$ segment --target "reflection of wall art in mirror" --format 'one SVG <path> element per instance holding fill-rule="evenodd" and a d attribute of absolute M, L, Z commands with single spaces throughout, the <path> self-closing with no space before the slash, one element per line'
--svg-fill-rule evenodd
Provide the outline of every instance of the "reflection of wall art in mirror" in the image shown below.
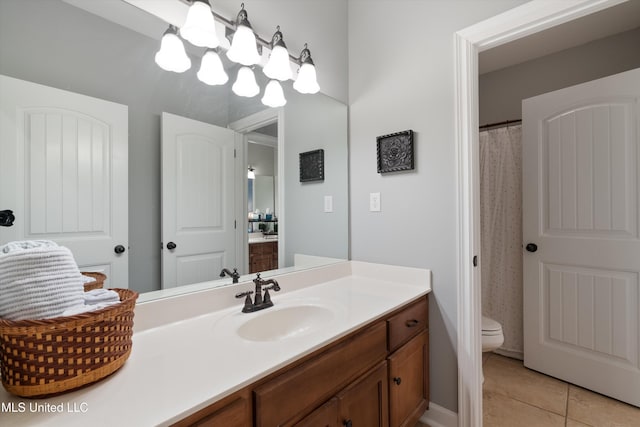
<path fill-rule="evenodd" d="M 401 171 L 414 169 L 414 156 L 413 133 L 412 129 L 395 133 L 377 137 L 377 169 L 378 173 L 384 173 Z"/>
<path fill-rule="evenodd" d="M 319 181 L 324 181 L 324 149 L 319 149 L 307 152 L 300 153 L 299 157 L 300 169 L 300 182 Z"/>

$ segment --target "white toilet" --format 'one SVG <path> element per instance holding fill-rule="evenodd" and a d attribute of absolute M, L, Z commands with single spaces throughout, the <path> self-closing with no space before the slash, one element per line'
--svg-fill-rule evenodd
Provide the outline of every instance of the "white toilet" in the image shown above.
<path fill-rule="evenodd" d="M 502 327 L 500 323 L 486 316 L 482 316 L 482 352 L 489 352 L 497 349 L 503 345 L 504 341 L 504 337 Z"/>
<path fill-rule="evenodd" d="M 482 352 L 490 352 L 501 347 L 504 341 L 504 337 L 502 327 L 500 323 L 486 316 L 482 316 Z M 482 371 L 482 381 L 484 384 L 484 375 Z"/>

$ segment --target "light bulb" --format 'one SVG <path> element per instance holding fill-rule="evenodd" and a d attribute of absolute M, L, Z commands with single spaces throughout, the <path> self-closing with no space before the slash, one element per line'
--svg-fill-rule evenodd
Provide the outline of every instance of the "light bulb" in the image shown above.
<path fill-rule="evenodd" d="M 208 85 L 221 85 L 226 83 L 229 78 L 223 67 L 222 62 L 218 54 L 214 50 L 210 49 L 205 52 L 205 53 L 201 61 L 201 66 L 197 74 L 198 79 Z"/>
<path fill-rule="evenodd" d="M 314 94 L 318 92 L 320 88 L 317 82 L 315 66 L 309 63 L 303 63 L 299 69 L 298 76 L 296 80 L 293 84 L 293 88 L 299 92 L 305 94 Z"/>
<path fill-rule="evenodd" d="M 269 59 L 263 70 L 264 74 L 269 78 L 284 81 L 288 80 L 292 78 L 292 72 L 289 60 L 289 55 L 287 49 L 281 45 L 276 45 L 271 52 Z"/>
<path fill-rule="evenodd" d="M 240 24 L 233 36 L 230 49 L 226 52 L 228 57 L 231 61 L 247 66 L 257 64 L 260 60 L 260 56 L 257 49 L 256 40 L 254 33 L 250 28 Z"/>
<path fill-rule="evenodd" d="M 264 94 L 261 100 L 263 104 L 274 108 L 284 106 L 287 102 L 284 96 L 283 90 L 281 84 L 276 80 L 270 80 L 265 89 Z"/>
<path fill-rule="evenodd" d="M 220 43 L 216 33 L 216 27 L 212 12 L 209 4 L 201 0 L 195 0 L 189 8 L 185 23 L 180 31 L 181 36 L 195 46 L 213 48 L 217 47 Z"/>
<path fill-rule="evenodd" d="M 249 67 L 243 66 L 238 70 L 237 78 L 232 87 L 234 93 L 239 96 L 248 97 L 252 97 L 257 95 L 260 91 L 260 89 L 256 82 L 254 73 Z"/>
<path fill-rule="evenodd" d="M 162 37 L 160 50 L 155 54 L 155 61 L 159 66 L 165 70 L 181 73 L 187 70 L 191 67 L 191 61 L 186 54 L 182 40 L 176 35 L 176 27 L 170 26 L 169 28 Z"/>

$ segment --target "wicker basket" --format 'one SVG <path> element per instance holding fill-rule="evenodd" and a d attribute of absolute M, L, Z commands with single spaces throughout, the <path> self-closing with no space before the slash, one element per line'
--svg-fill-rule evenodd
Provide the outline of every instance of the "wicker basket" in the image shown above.
<path fill-rule="evenodd" d="M 84 284 L 84 291 L 90 291 L 90 290 L 102 288 L 105 281 L 107 277 L 105 274 L 98 272 L 81 272 L 82 275 L 94 278 L 96 281 L 89 282 Z"/>
<path fill-rule="evenodd" d="M 66 317 L 60 317 L 49 319 L 12 321 L 0 319 L 0 370 L 3 385 L 8 392 L 18 396 L 36 398 L 46 397 L 70 391 L 95 382 L 113 373 L 123 365 L 131 352 L 134 309 L 138 293 L 127 289 L 113 289 L 120 295 L 121 303 L 95 311 Z"/>

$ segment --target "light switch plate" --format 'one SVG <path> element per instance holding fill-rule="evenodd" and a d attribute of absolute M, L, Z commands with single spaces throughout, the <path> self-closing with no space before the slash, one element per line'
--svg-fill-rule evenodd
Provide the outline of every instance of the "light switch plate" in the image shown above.
<path fill-rule="evenodd" d="M 381 193 L 378 192 L 374 193 L 370 193 L 370 206 L 369 208 L 371 212 L 380 212 L 381 210 L 381 203 L 380 194 Z"/>
<path fill-rule="evenodd" d="M 324 211 L 325 213 L 329 213 L 333 212 L 333 197 L 329 195 L 324 197 Z"/>

